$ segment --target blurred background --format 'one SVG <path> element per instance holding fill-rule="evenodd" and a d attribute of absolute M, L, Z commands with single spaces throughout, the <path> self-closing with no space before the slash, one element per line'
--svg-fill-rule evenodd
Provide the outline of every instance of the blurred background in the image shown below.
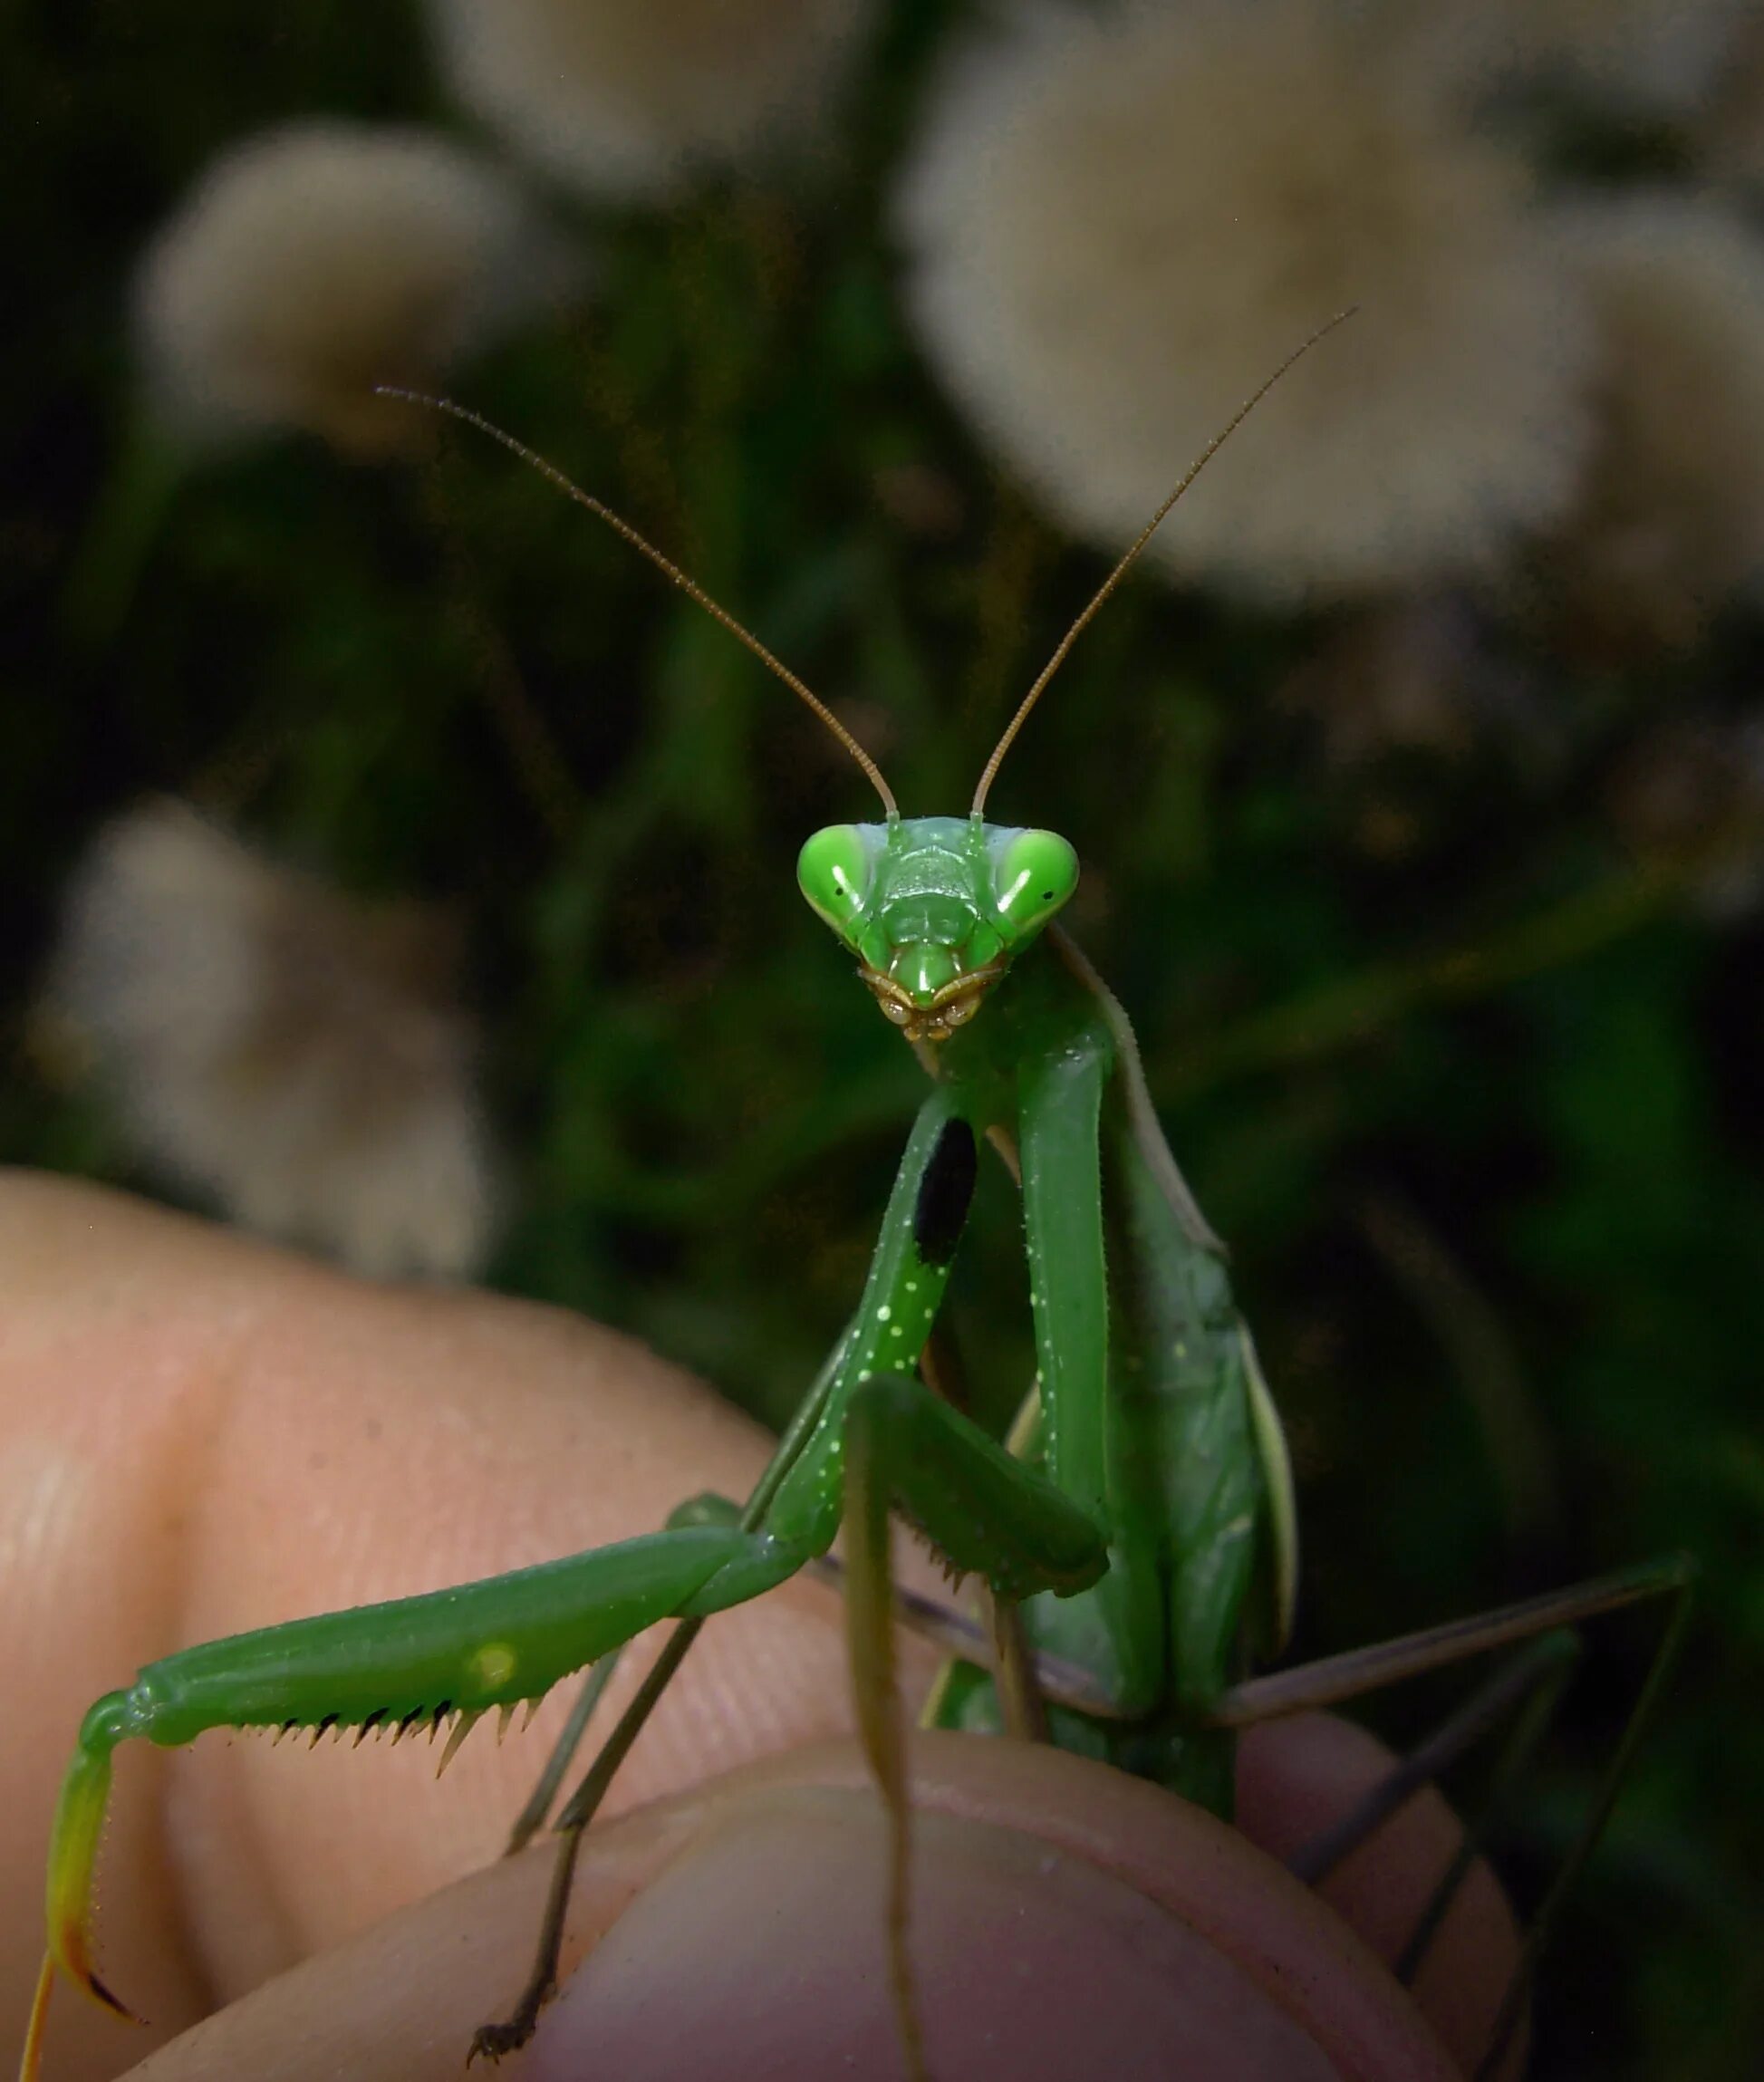
<path fill-rule="evenodd" d="M 600 524 L 483 436 L 372 391 L 444 385 L 627 515 L 813 683 L 882 763 L 907 812 L 959 812 L 1012 705 L 1116 554 L 1235 406 L 1332 312 L 1360 304 L 1229 443 L 1068 664 L 1001 774 L 990 814 L 1065 831 L 1084 862 L 1072 925 L 1133 1017 L 1171 1141 L 1234 1263 L 1296 1455 L 1306 1556 L 1298 1654 L 1325 1653 L 1680 1547 L 1704 1564 L 1694 1631 L 1653 1732 L 1546 1969 L 1534 2072 L 1568 2077 L 1749 2077 L 1764 2039 L 1764 1450 L 1758 1422 L 1764 1239 L 1764 31 L 1734 0 L 1305 0 L 984 8 L 926 0 L 472 0 L 245 12 L 208 0 L 99 0 L 0 16 L 5 277 L 0 764 L 6 1156 L 149 1191 L 383 1276 L 482 1280 L 632 1329 L 778 1425 L 852 1306 L 921 1074 L 793 889 L 795 852 L 816 824 L 872 814 L 863 778 L 789 695 Z M 1658 1638 L 1648 1614 L 1600 1623 L 1549 1748 L 1501 1827 L 1503 1869 L 1532 1899 L 1571 1836 Z M 1014 1210 L 988 1178 L 955 1289 L 955 1323 L 981 1398 L 998 1417 L 1032 1371 Z M 1401 1740 L 1459 1695 L 1442 1680 L 1367 1707 Z"/>

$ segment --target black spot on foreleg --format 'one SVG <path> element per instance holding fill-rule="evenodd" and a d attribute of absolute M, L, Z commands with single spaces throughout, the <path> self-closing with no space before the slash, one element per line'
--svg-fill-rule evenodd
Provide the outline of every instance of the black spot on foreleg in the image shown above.
<path fill-rule="evenodd" d="M 969 1212 L 977 1175 L 977 1150 L 972 1129 L 966 1120 L 953 1116 L 946 1121 L 921 1181 L 914 1214 L 914 1247 L 927 1266 L 941 1269 L 952 1258 Z"/>

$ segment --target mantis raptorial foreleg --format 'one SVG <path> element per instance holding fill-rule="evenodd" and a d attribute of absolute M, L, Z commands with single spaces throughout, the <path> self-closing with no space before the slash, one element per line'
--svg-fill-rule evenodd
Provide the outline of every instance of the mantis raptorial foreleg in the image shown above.
<path fill-rule="evenodd" d="M 525 2042 L 554 1984 L 569 1885 L 583 1831 L 708 1614 L 750 1594 L 744 1569 L 769 1570 L 779 1543 L 828 1542 L 843 1508 L 849 1547 L 847 1605 L 860 1725 L 894 1819 L 896 1875 L 889 1921 L 904 2032 L 919 2058 L 904 1962 L 906 1807 L 895 1722 L 886 1523 L 891 1505 L 901 1508 L 955 1571 L 979 1573 L 1009 1598 L 1047 1589 L 1066 1594 L 1094 1581 L 1107 1564 L 1096 1525 L 1053 1481 L 1024 1465 L 912 1378 L 881 1365 L 885 1358 L 911 1361 L 929 1333 L 967 1213 L 972 1181 L 973 1133 L 940 1092 L 925 1102 L 902 1161 L 863 1305 L 825 1371 L 822 1406 L 795 1425 L 732 1529 L 752 1541 L 679 1610 L 681 1621 L 560 1817 L 557 1869 L 529 1982 L 507 2019 L 480 2030 L 473 2050 L 496 2058 Z"/>
<path fill-rule="evenodd" d="M 115 1744 L 131 1736 L 177 1743 L 218 1725 L 403 1730 L 455 1720 L 454 1740 L 485 1711 L 539 1696 L 568 1672 L 609 1653 L 661 1617 L 683 1620 L 626 1718 L 625 1748 L 705 1617 L 768 1589 L 832 1542 L 849 1483 L 857 1484 L 859 1523 L 892 1500 L 905 1508 L 958 1570 L 981 1572 L 1011 1595 L 1091 1584 L 1107 1565 L 1098 1529 L 1066 1496 L 909 1378 L 881 1366 L 884 1356 L 911 1363 L 936 1310 L 967 1209 L 962 1150 L 971 1173 L 972 1133 L 940 1092 L 926 1102 L 904 1157 L 863 1310 L 843 1345 L 823 1409 L 805 1419 L 794 1458 L 776 1463 L 739 1522 L 682 1526 L 499 1579 L 236 1637 L 167 1658 L 91 1710 L 63 1796 L 51 1859 L 51 1951 L 56 1967 L 120 2010 L 92 1970 L 87 1932 L 92 1875 Z M 623 1750 L 617 1740 L 564 1814 L 567 1852 Z M 892 1697 L 885 1651 L 866 1638 L 859 1666 L 872 1668 L 872 1707 Z M 881 1571 L 886 1612 L 886 1551 L 856 1536 L 860 1574 Z M 548 1987 L 555 1955 L 542 1962 Z"/>

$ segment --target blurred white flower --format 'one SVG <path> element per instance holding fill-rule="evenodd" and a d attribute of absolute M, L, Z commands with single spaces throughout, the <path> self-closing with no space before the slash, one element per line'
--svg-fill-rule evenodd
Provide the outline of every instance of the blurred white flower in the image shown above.
<path fill-rule="evenodd" d="M 567 285 L 574 269 L 561 245 L 504 173 L 436 133 L 316 120 L 265 131 L 214 161 L 143 255 L 135 288 L 137 326 L 149 383 L 162 410 L 183 433 L 211 436 L 269 426 L 314 430 L 350 454 L 374 455 L 409 445 L 421 422 L 409 407 L 373 395 L 378 382 L 419 387 Z"/>
<path fill-rule="evenodd" d="M 1152 543 L 1170 570 L 1239 581 L 1268 593 L 1376 588 L 1473 568 L 1561 504 L 1572 488 L 1586 432 L 1581 398 L 1591 343 L 1580 297 L 1529 208 L 1523 163 L 1463 127 L 1431 63 L 1329 0 L 1267 0 L 1233 8 L 1129 5 L 1098 15 L 1041 7 L 969 47 L 941 83 L 898 198 L 912 312 L 935 365 L 992 444 L 1072 525 L 1113 548 L 1136 533 L 1187 462 L 1284 354 L 1339 308 L 1358 302 L 1363 314 L 1285 378 Z"/>
<path fill-rule="evenodd" d="M 1547 536 L 1542 575 L 1572 622 L 1605 648 L 1627 649 L 1639 641 L 1678 648 L 1698 640 L 1714 607 L 1764 577 L 1764 236 L 1738 217 L 1682 194 L 1658 194 L 1564 213 L 1565 259 L 1588 285 L 1599 323 L 1604 352 L 1594 390 L 1598 432 L 1580 495 Z"/>
<path fill-rule="evenodd" d="M 112 1093 L 124 1127 L 151 1169 L 209 1195 L 246 1227 L 323 1250 L 369 1275 L 466 1277 L 484 1263 L 494 1229 L 491 1161 L 470 1083 L 473 1029 L 452 992 L 453 934 L 437 912 L 412 905 L 370 910 L 305 877 L 270 863 L 181 804 L 159 801 L 107 825 L 74 876 L 43 1005 L 52 1027 L 77 1042 Z"/>
<path fill-rule="evenodd" d="M 442 62 L 460 101 L 496 129 L 512 149 L 590 195 L 626 200 L 664 197 L 697 171 L 737 163 L 758 153 L 799 145 L 823 124 L 834 92 L 873 14 L 871 0 L 430 0 Z"/>

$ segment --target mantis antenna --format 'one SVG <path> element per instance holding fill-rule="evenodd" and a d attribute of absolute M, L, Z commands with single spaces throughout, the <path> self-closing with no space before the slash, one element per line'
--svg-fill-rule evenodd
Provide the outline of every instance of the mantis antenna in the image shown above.
<path fill-rule="evenodd" d="M 1239 408 L 1223 428 L 1215 434 L 1150 519 L 1066 631 L 1007 725 L 986 765 L 975 792 L 969 815 L 981 817 L 988 794 L 1005 757 L 1050 680 L 1064 661 L 1076 640 L 1114 591 L 1143 551 L 1156 529 L 1225 442 L 1279 381 L 1306 353 L 1359 308 L 1351 305 L 1335 314 L 1293 351 Z"/>
<path fill-rule="evenodd" d="M 895 797 L 876 763 L 821 699 L 762 642 L 683 571 L 613 510 L 579 487 L 556 466 L 480 414 L 447 398 L 390 385 L 376 386 L 376 394 L 398 399 L 452 416 L 491 438 L 604 523 L 652 564 L 671 583 L 734 636 L 809 708 L 855 761 L 877 790 L 891 823 L 900 815 Z"/>

